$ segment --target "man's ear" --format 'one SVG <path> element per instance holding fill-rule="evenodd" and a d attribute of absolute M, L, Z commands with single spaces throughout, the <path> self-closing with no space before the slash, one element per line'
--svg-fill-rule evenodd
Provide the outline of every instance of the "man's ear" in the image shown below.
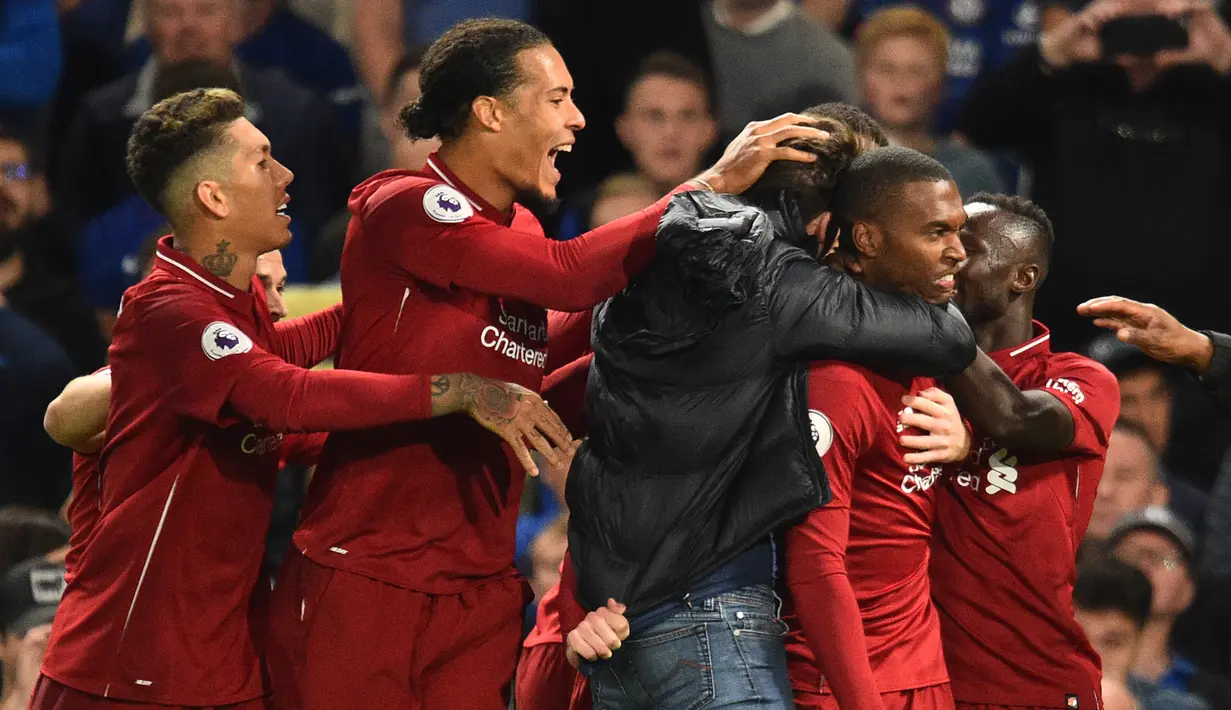
<path fill-rule="evenodd" d="M 479 124 L 491 132 L 500 132 L 503 128 L 504 124 L 507 119 L 507 108 L 500 99 L 488 96 L 478 96 L 472 103 L 472 113 Z"/>
<path fill-rule="evenodd" d="M 850 237 L 855 248 L 862 256 L 869 258 L 875 258 L 880 255 L 883 249 L 883 240 L 879 230 L 875 227 L 863 222 L 855 222 L 850 231 Z"/>
<path fill-rule="evenodd" d="M 209 180 L 204 180 L 197 183 L 194 193 L 194 197 L 208 215 L 216 219 L 224 219 L 229 216 L 231 206 L 220 182 Z"/>
<path fill-rule="evenodd" d="M 1020 268 L 1019 268 L 1011 285 L 1011 288 L 1014 293 L 1021 294 L 1034 290 L 1039 284 L 1041 270 L 1037 265 L 1031 264 Z"/>

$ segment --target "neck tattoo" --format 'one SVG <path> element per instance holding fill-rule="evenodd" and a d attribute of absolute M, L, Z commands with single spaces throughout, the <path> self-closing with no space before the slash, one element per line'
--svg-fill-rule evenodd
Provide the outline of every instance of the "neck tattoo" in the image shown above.
<path fill-rule="evenodd" d="M 230 276 L 237 261 L 237 255 L 227 250 L 229 242 L 224 240 L 218 243 L 216 248 L 216 252 L 202 258 L 202 265 L 211 273 L 221 278 L 225 278 Z"/>

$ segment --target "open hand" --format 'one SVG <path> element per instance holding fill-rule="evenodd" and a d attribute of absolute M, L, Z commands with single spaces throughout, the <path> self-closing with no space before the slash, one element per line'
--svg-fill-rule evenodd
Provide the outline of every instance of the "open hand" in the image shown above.
<path fill-rule="evenodd" d="M 465 395 L 465 410 L 476 422 L 505 440 L 530 475 L 537 476 L 539 471 L 530 453 L 531 447 L 542 456 L 547 465 L 555 467 L 566 466 L 579 442 L 575 442 L 560 418 L 539 395 L 521 386 L 467 374 L 463 383 Z"/>
<path fill-rule="evenodd" d="M 567 635 L 567 656 L 570 664 L 575 668 L 579 666 L 581 658 L 592 661 L 611 658 L 613 651 L 619 649 L 623 640 L 627 638 L 630 632 L 629 624 L 624 615 L 626 607 L 613 599 L 609 599 L 606 606 L 595 611 L 589 612 L 583 621 Z"/>
<path fill-rule="evenodd" d="M 791 160 L 799 162 L 812 162 L 817 159 L 817 155 L 801 150 L 781 145 L 784 141 L 795 139 L 828 140 L 829 133 L 814 127 L 816 120 L 799 114 L 787 113 L 768 121 L 753 121 L 728 145 L 722 156 L 714 166 L 698 176 L 717 192 L 739 194 L 750 188 L 762 175 L 770 163 L 779 160 Z"/>
<path fill-rule="evenodd" d="M 911 410 L 899 416 L 900 425 L 924 430 L 926 435 L 904 435 L 900 437 L 901 445 L 918 451 L 903 455 L 906 464 L 950 463 L 964 459 L 969 453 L 971 442 L 970 433 L 963 422 L 952 396 L 940 389 L 933 387 L 922 391 L 917 396 L 903 396 L 903 403 Z"/>
<path fill-rule="evenodd" d="M 1148 356 L 1158 361 L 1185 366 L 1201 374 L 1208 368 L 1213 355 L 1213 345 L 1208 337 L 1185 326 L 1165 310 L 1153 304 L 1147 304 L 1116 296 L 1094 298 L 1079 305 L 1077 310 L 1080 315 L 1093 317 L 1096 326 L 1115 331 L 1118 340 L 1136 346 Z"/>

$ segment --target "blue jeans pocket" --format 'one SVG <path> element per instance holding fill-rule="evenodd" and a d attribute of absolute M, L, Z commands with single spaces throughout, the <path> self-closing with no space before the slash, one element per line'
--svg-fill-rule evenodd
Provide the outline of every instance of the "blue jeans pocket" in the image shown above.
<path fill-rule="evenodd" d="M 692 623 L 686 626 L 629 641 L 623 645 L 621 652 L 627 653 L 627 664 L 617 672 L 620 677 L 622 684 L 633 684 L 658 707 L 686 710 L 700 710 L 713 701 L 715 694 L 714 671 L 706 625 L 702 623 Z"/>

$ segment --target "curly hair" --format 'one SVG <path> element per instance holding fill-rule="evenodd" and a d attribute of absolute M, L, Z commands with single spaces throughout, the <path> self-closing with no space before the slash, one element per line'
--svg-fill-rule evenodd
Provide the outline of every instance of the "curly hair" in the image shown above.
<path fill-rule="evenodd" d="M 244 102 L 236 93 L 227 89 L 212 88 L 193 90 L 176 94 L 160 101 L 144 113 L 135 123 L 127 144 L 127 171 L 139 192 L 155 209 L 168 218 L 168 188 L 185 167 L 201 158 L 226 140 L 225 130 L 235 121 L 244 116 Z"/>
<path fill-rule="evenodd" d="M 463 21 L 446 32 L 429 47 L 422 60 L 420 80 L 421 96 L 400 110 L 399 119 L 412 140 L 439 137 L 443 140 L 459 138 L 465 130 L 473 101 L 480 96 L 507 97 L 523 80 L 516 58 L 521 51 L 551 44 L 547 36 L 533 26 L 513 20 L 487 18 Z"/>

